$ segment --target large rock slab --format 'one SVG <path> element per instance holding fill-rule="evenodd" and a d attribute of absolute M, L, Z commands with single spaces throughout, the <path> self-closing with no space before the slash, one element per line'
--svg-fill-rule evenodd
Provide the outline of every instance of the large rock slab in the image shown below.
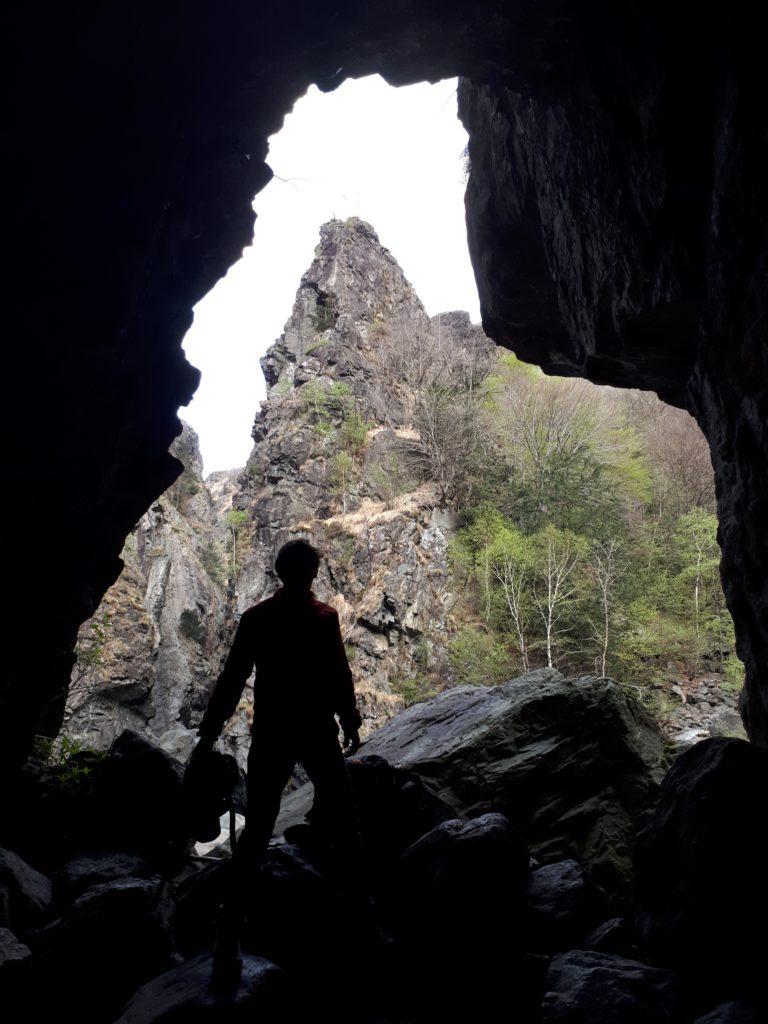
<path fill-rule="evenodd" d="M 581 862 L 596 881 L 609 891 L 624 890 L 631 873 L 631 852 L 636 829 L 656 799 L 663 769 L 663 741 L 654 721 L 611 680 L 586 676 L 568 680 L 555 670 L 541 669 L 493 688 L 457 687 L 409 708 L 370 737 L 361 752 L 381 756 L 397 768 L 409 769 L 457 816 L 472 817 L 490 811 L 502 812 L 522 834 L 536 859 L 551 862 L 572 858 Z M 305 815 L 312 799 L 310 786 L 292 795 L 278 821 L 278 831 Z"/>
<path fill-rule="evenodd" d="M 695 745 L 676 759 L 662 786 L 660 803 L 648 826 L 638 838 L 635 858 L 638 931 L 659 960 L 697 977 L 701 985 L 710 986 L 718 981 L 746 988 L 762 982 L 768 949 L 768 888 L 765 881 L 768 862 L 768 752 L 739 739 L 713 738 Z M 731 996 L 733 989 L 724 988 L 721 997 Z"/>

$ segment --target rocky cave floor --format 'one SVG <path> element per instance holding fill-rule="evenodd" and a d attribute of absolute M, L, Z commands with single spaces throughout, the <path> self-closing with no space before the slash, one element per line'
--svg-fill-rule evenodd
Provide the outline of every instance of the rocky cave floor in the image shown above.
<path fill-rule="evenodd" d="M 741 1024 L 768 1020 L 763 974 L 768 949 L 766 871 L 768 860 L 768 753 L 736 738 L 708 739 L 671 758 L 654 722 L 609 679 L 569 679 L 541 669 L 497 688 L 457 688 L 407 710 L 372 736 L 350 764 L 376 917 L 386 942 L 356 900 L 345 894 L 316 826 L 304 820 L 312 798 L 306 786 L 287 795 L 265 868 L 251 896 L 242 978 L 225 998 L 209 990 L 214 919 L 230 866 L 225 841 L 198 857 L 183 837 L 182 766 L 134 733 L 122 733 L 104 758 L 80 753 L 63 775 L 29 762 L 0 851 L 0 972 L 6 1021 L 74 1018 L 85 1024 L 188 1021 L 305 1020 L 332 1012 L 368 1024 L 404 1024 L 475 1019 L 519 1022 Z"/>

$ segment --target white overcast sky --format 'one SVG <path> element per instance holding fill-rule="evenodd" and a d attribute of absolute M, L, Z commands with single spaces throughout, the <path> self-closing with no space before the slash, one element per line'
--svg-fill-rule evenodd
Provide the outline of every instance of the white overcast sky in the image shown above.
<path fill-rule="evenodd" d="M 266 391 L 258 359 L 280 334 L 290 314 L 300 277 L 311 263 L 323 221 L 355 215 L 369 221 L 402 267 L 430 314 L 463 308 L 479 321 L 477 292 L 467 250 L 463 200 L 463 158 L 466 135 L 457 117 L 456 80 L 394 88 L 377 76 L 344 83 L 333 93 L 323 94 L 313 86 L 296 104 L 280 132 L 271 138 L 268 162 L 276 177 L 253 200 L 257 217 L 253 242 L 241 259 L 195 308 L 194 323 L 183 341 L 188 360 L 202 371 L 202 382 L 191 404 L 179 413 L 199 433 L 205 472 L 244 465 L 252 446 L 250 432 L 255 412 Z"/>

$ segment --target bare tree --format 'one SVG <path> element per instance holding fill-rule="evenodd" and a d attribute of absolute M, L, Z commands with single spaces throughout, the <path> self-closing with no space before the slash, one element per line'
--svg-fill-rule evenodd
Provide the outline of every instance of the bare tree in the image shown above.
<path fill-rule="evenodd" d="M 497 546 L 491 561 L 493 575 L 501 586 L 517 638 L 524 672 L 530 669 L 527 635 L 528 624 L 524 596 L 529 583 L 529 571 L 525 560 L 506 545 Z"/>
<path fill-rule="evenodd" d="M 582 545 L 579 538 L 569 531 L 563 531 L 547 526 L 538 536 L 541 555 L 541 561 L 533 580 L 533 599 L 543 624 L 548 668 L 554 666 L 554 648 L 558 637 L 570 631 L 570 627 L 559 627 L 563 614 L 578 591 L 576 572 L 582 552 Z"/>
<path fill-rule="evenodd" d="M 656 479 L 656 489 L 662 504 L 673 515 L 678 516 L 698 507 L 713 511 L 715 506 L 714 474 L 708 444 L 697 423 L 689 413 L 662 402 L 654 393 L 632 391 L 624 394 L 622 400 L 633 424 L 643 438 L 646 453 Z"/>
<path fill-rule="evenodd" d="M 626 570 L 626 563 L 619 558 L 620 546 L 619 542 L 613 538 L 607 541 L 597 543 L 593 548 L 586 567 L 587 573 L 596 586 L 601 616 L 597 622 L 590 621 L 594 638 L 599 647 L 598 656 L 601 676 L 607 675 L 607 661 L 611 638 L 615 586 Z"/>
<path fill-rule="evenodd" d="M 461 341 L 449 330 L 442 331 L 438 324 L 420 327 L 405 323 L 380 331 L 371 355 L 373 390 L 372 402 L 379 418 L 392 427 L 412 427 L 415 433 L 404 453 L 410 469 L 438 483 L 442 504 L 460 504 L 471 490 L 472 472 L 485 430 L 480 408 L 480 384 L 489 371 L 489 348 L 487 342 L 483 346 L 474 332 Z"/>

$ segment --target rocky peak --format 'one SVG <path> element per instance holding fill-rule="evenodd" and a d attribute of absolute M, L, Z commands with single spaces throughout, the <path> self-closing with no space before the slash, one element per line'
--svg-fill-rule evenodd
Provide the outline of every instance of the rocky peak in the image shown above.
<path fill-rule="evenodd" d="M 418 297 L 390 252 L 382 246 L 374 229 L 366 222 L 354 217 L 344 221 L 332 220 L 322 226 L 313 262 L 301 279 L 292 313 L 281 336 L 260 361 L 270 389 L 284 390 L 292 381 L 296 366 L 312 355 L 318 360 L 321 348 L 329 348 L 321 354 L 327 367 L 334 364 L 335 349 L 340 349 L 344 363 L 355 362 L 355 355 L 364 351 L 384 322 L 395 322 L 423 332 L 429 330 L 429 319 Z"/>

